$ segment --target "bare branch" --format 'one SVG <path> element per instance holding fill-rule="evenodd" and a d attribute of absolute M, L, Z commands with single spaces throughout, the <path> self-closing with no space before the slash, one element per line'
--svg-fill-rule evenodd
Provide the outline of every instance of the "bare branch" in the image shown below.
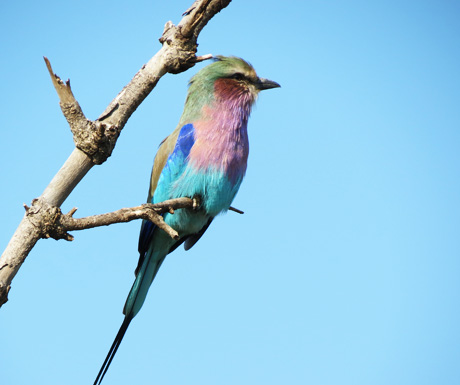
<path fill-rule="evenodd" d="M 0 259 L 0 306 L 6 302 L 11 283 L 25 259 L 42 235 L 36 218 L 41 218 L 45 225 L 57 215 L 53 207 L 58 208 L 87 173 L 96 164 L 102 164 L 111 154 L 121 131 L 132 114 L 152 90 L 163 75 L 167 73 L 178 73 L 186 70 L 200 61 L 208 59 L 210 55 L 196 57 L 198 35 L 213 16 L 228 5 L 231 0 L 196 0 L 186 12 L 177 27 L 170 22 L 166 23 L 160 42 L 163 46 L 138 72 L 109 105 L 96 121 L 88 120 L 84 115 L 70 88 L 70 81 L 64 82 L 53 73 L 49 60 L 45 59 L 48 70 L 59 97 L 61 108 L 71 128 L 76 145 L 75 149 L 39 198 L 26 213 Z M 36 210 L 47 214 L 42 217 L 31 210 Z"/>
<path fill-rule="evenodd" d="M 200 62 L 214 58 L 212 54 L 205 54 L 207 55 L 198 56 L 196 57 L 195 62 Z"/>
<path fill-rule="evenodd" d="M 59 208 L 53 207 L 43 207 L 38 200 L 34 201 L 32 207 L 27 210 L 29 215 L 37 215 L 37 210 L 33 210 L 37 204 L 41 205 L 41 209 L 45 211 L 46 218 L 33 219 L 37 227 L 42 226 L 40 230 L 42 238 L 46 238 L 63 239 L 71 241 L 75 238 L 67 232 L 77 230 L 82 230 L 119 223 L 129 222 L 133 220 L 140 219 L 148 220 L 164 231 L 173 239 L 178 239 L 179 235 L 175 230 L 165 223 L 161 214 L 179 209 L 189 208 L 194 209 L 194 200 L 189 198 L 178 198 L 155 204 L 146 203 L 132 208 L 123 208 L 113 212 L 81 218 L 73 218 L 76 208 L 72 209 L 68 214 L 63 214 Z"/>
<path fill-rule="evenodd" d="M 71 209 L 67 214 L 63 214 L 60 208 L 49 205 L 38 199 L 33 200 L 31 208 L 25 205 L 26 213 L 30 221 L 38 230 L 40 234 L 40 238 L 64 239 L 68 241 L 73 241 L 74 237 L 67 232 L 71 231 L 82 230 L 98 227 L 106 226 L 118 223 L 123 223 L 138 219 L 148 220 L 164 231 L 173 239 L 179 239 L 179 234 L 175 230 L 165 223 L 162 214 L 167 213 L 174 214 L 176 209 L 184 209 L 199 210 L 201 203 L 199 198 L 191 198 L 184 197 L 168 200 L 155 204 L 147 203 L 135 207 L 119 209 L 113 212 L 80 218 L 73 217 L 78 208 Z M 243 212 L 233 207 L 229 207 L 229 210 L 243 215 Z"/>
<path fill-rule="evenodd" d="M 231 206 L 230 205 L 229 210 L 235 212 L 239 214 L 244 214 L 244 212 L 238 209 Z"/>
<path fill-rule="evenodd" d="M 50 75 L 54 86 L 57 92 L 60 99 L 61 103 L 65 103 L 69 104 L 73 103 L 77 103 L 73 94 L 71 90 L 70 83 L 69 79 L 65 84 L 53 71 L 51 65 L 48 59 L 44 57 L 45 62 Z"/>
<path fill-rule="evenodd" d="M 86 118 L 79 104 L 72 93 L 69 79 L 64 83 L 59 76 L 53 72 L 50 61 L 44 57 L 51 79 L 59 97 L 61 110 L 69 125 L 73 135 L 75 146 L 86 154 L 94 164 L 101 164 L 110 156 L 120 133 L 115 128 L 98 121 L 94 122 Z"/>

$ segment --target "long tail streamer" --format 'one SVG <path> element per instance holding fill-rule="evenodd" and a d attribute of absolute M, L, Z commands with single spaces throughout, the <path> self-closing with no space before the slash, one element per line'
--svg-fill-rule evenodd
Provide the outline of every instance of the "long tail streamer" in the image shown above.
<path fill-rule="evenodd" d="M 102 381 L 116 353 L 119 347 L 129 325 L 132 319 L 132 316 L 126 316 L 118 332 L 110 349 L 100 370 L 94 383 L 94 385 L 99 385 Z"/>

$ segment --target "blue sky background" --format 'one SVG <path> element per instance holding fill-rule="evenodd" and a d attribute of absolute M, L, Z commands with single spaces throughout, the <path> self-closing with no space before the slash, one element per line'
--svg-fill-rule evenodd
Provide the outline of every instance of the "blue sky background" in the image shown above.
<path fill-rule="evenodd" d="M 178 250 L 167 258 L 139 315 L 133 321 L 103 384 L 222 384 L 415 385 L 460 383 L 460 182 L 460 9 L 456 1 L 235 1 L 212 20 L 199 37 L 199 54 L 239 55 L 252 63 L 260 75 L 278 81 L 283 88 L 262 93 L 249 123 L 251 148 L 248 174 L 233 205 L 245 211 L 243 216 L 231 212 L 215 221 L 203 239 L 189 252 Z M 0 87 L 1 134 L 0 245 L 3 250 L 23 215 L 23 205 L 38 197 L 73 149 L 72 138 L 42 58 L 48 56 L 56 73 L 70 81 L 77 98 L 88 118 L 95 119 L 145 62 L 161 47 L 158 41 L 167 20 L 177 23 L 192 1 L 22 2 L 0 4 Z M 75 242 L 40 240 L 14 280 L 9 302 L 0 309 L 0 383 L 5 384 L 92 384 L 122 320 L 121 310 L 135 275 L 139 222 L 73 233 Z M 204 63 L 180 75 L 166 75 L 128 122 L 108 163 L 92 169 L 63 205 L 65 211 L 77 206 L 80 217 L 137 205 L 145 201 L 153 158 L 159 142 L 175 128 L 182 110 L 188 80 Z"/>

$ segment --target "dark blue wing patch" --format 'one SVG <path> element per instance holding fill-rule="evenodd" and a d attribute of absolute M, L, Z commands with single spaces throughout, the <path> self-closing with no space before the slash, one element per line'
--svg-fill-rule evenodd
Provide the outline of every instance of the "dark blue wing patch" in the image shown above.
<path fill-rule="evenodd" d="M 193 145 L 195 141 L 194 134 L 194 128 L 193 124 L 189 123 L 182 127 L 177 140 L 175 148 L 171 156 L 173 156 L 176 151 L 180 150 L 186 158 L 188 156 Z"/>

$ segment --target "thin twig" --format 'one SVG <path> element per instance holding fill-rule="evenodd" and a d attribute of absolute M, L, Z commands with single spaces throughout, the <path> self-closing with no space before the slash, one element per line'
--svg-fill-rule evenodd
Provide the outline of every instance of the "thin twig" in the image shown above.
<path fill-rule="evenodd" d="M 230 205 L 229 210 L 235 212 L 239 214 L 244 214 L 244 212 L 238 209 L 231 206 Z"/>
<path fill-rule="evenodd" d="M 207 60 L 209 60 L 213 58 L 213 55 L 211 54 L 205 54 L 207 55 L 197 56 L 195 60 L 196 63 L 201 62 Z"/>

